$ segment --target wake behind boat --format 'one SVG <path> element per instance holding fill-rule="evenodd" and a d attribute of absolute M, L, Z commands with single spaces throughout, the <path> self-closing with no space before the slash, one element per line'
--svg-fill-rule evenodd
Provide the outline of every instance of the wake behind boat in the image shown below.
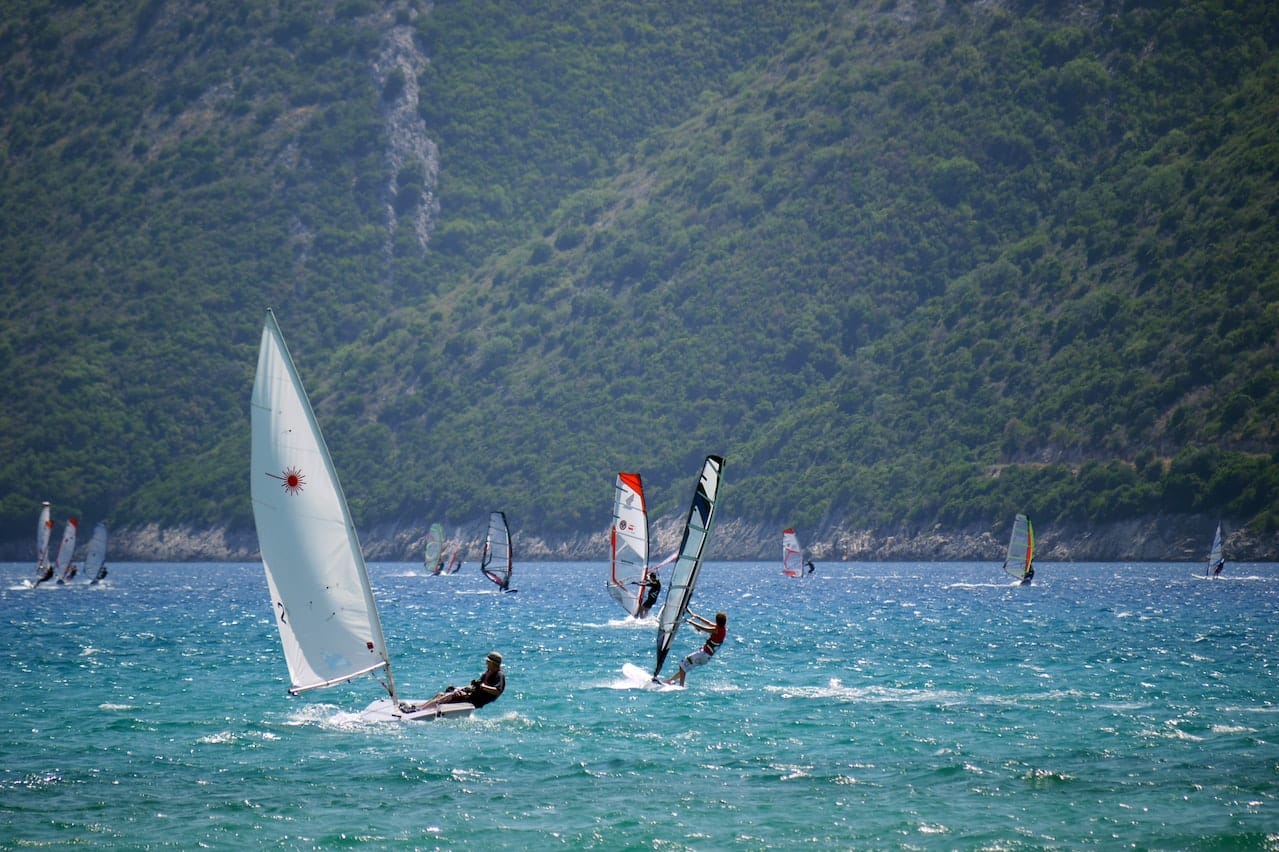
<path fill-rule="evenodd" d="M 413 713 L 399 709 L 406 704 L 397 693 L 383 632 L 354 524 L 331 458 L 308 399 L 273 313 L 267 310 L 251 402 L 251 490 L 254 514 L 269 592 L 291 680 L 290 694 L 337 685 L 366 674 L 385 676 L 381 684 L 390 697 L 371 703 L 361 716 L 368 721 L 414 720 L 471 715 L 472 704 L 451 704 Z"/>

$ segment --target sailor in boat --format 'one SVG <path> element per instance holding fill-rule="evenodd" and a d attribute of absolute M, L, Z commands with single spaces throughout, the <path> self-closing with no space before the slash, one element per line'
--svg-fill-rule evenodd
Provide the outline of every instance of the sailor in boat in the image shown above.
<path fill-rule="evenodd" d="M 1027 564 L 1027 566 L 1022 579 L 1020 582 L 1021 585 L 1030 585 L 1034 576 L 1034 571 L 1033 562 Z"/>
<path fill-rule="evenodd" d="M 689 610 L 689 618 L 686 623 L 698 630 L 708 634 L 705 644 L 701 649 L 685 657 L 679 664 L 679 672 L 664 683 L 671 684 L 677 683 L 681 686 L 685 685 L 685 678 L 689 671 L 708 662 L 725 640 L 727 617 L 724 612 L 717 613 L 715 623 L 711 622 Z"/>
<path fill-rule="evenodd" d="M 660 595 L 661 583 L 656 571 L 651 571 L 643 582 L 636 584 L 643 588 L 645 595 L 636 616 L 641 619 L 647 617 L 651 609 L 656 603 Z"/>
<path fill-rule="evenodd" d="M 466 687 L 457 688 L 450 685 L 431 699 L 419 705 L 401 704 L 400 710 L 405 713 L 412 713 L 433 708 L 442 704 L 468 703 L 473 705 L 478 709 L 498 699 L 505 689 L 505 675 L 501 668 L 503 659 L 501 654 L 495 651 L 486 656 L 486 671 Z"/>

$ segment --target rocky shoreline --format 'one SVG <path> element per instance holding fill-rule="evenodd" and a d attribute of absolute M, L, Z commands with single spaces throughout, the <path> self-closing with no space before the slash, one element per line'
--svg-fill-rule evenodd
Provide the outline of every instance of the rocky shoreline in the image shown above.
<path fill-rule="evenodd" d="M 1095 526 L 1039 524 L 1036 528 L 1038 560 L 1044 562 L 1203 561 L 1217 521 L 1201 516 L 1164 516 Z M 861 529 L 849 526 L 834 526 L 800 538 L 815 561 L 998 561 L 1002 559 L 1008 529 Z M 109 557 L 113 562 L 251 562 L 260 559 L 254 530 L 163 528 L 153 526 L 113 529 Z M 758 524 L 730 518 L 718 522 L 706 555 L 710 560 L 763 560 L 780 558 L 779 529 L 776 524 Z M 516 528 L 512 530 L 518 561 L 578 561 L 607 559 L 607 531 L 555 537 L 544 537 Z M 426 527 L 383 525 L 359 532 L 368 561 L 416 561 L 422 556 Z M 1228 560 L 1240 562 L 1279 562 L 1279 534 L 1253 535 L 1246 529 L 1223 524 Z M 683 518 L 654 520 L 652 530 L 654 559 L 664 558 L 678 547 Z M 30 542 L 9 542 L 0 547 L 0 558 L 16 562 L 31 558 Z M 483 532 L 476 529 L 473 535 L 463 535 L 467 561 L 475 561 L 481 553 Z"/>

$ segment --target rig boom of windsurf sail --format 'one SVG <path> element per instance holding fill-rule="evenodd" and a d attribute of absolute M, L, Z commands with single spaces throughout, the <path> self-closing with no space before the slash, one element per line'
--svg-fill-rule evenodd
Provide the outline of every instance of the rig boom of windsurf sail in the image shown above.
<path fill-rule="evenodd" d="M 711 455 L 706 457 L 689 510 L 677 558 L 667 585 L 666 595 L 659 617 L 654 678 L 658 677 L 679 627 L 685 620 L 700 572 L 703 553 L 711 531 L 724 462 L 723 457 Z"/>
<path fill-rule="evenodd" d="M 648 522 L 640 474 L 621 472 L 616 477 L 612 527 L 610 535 L 611 565 L 607 589 L 611 596 L 629 615 L 638 617 L 644 593 L 642 583 L 647 579 L 649 551 Z"/>

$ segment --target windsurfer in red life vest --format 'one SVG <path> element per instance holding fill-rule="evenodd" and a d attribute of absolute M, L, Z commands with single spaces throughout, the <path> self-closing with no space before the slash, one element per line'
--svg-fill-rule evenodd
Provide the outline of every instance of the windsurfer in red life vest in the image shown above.
<path fill-rule="evenodd" d="M 690 611 L 687 623 L 696 629 L 709 634 L 702 648 L 681 660 L 678 673 L 664 683 L 684 685 L 687 672 L 708 662 L 725 640 L 727 617 L 724 612 L 717 613 L 714 623 Z"/>

